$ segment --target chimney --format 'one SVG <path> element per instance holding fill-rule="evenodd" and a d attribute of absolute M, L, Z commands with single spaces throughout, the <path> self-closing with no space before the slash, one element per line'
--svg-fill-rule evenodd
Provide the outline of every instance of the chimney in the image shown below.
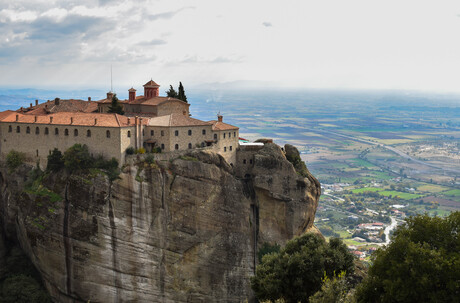
<path fill-rule="evenodd" d="M 37 98 L 35 101 L 35 106 L 38 106 L 39 103 Z"/>
<path fill-rule="evenodd" d="M 127 124 L 130 125 L 130 118 L 127 119 Z"/>
<path fill-rule="evenodd" d="M 31 102 L 30 104 L 30 108 L 34 107 L 33 106 Z"/>
<path fill-rule="evenodd" d="M 53 121 L 53 117 L 51 116 L 50 116 L 50 123 L 51 125 Z"/>
<path fill-rule="evenodd" d="M 107 95 L 107 99 L 111 100 L 113 97 L 114 93 L 112 92 L 108 92 Z"/>
<path fill-rule="evenodd" d="M 95 125 L 97 125 L 97 118 L 95 118 Z"/>
<path fill-rule="evenodd" d="M 70 117 L 71 122 L 70 123 L 72 126 L 73 122 L 73 117 Z"/>
<path fill-rule="evenodd" d="M 37 122 L 37 116 L 34 116 L 34 122 Z"/>
<path fill-rule="evenodd" d="M 20 120 L 19 119 L 19 115 L 17 113 L 16 115 L 16 121 Z"/>
<path fill-rule="evenodd" d="M 88 101 L 91 101 L 91 97 L 88 97 Z"/>
<path fill-rule="evenodd" d="M 136 97 L 136 91 L 133 87 L 128 90 L 129 92 L 129 101 L 134 101 Z"/>
<path fill-rule="evenodd" d="M 219 114 L 217 115 L 218 119 L 218 122 L 223 122 L 223 116 Z"/>

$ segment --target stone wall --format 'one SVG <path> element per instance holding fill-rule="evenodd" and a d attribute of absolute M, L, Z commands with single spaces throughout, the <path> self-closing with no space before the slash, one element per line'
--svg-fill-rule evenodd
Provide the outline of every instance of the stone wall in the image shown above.
<path fill-rule="evenodd" d="M 11 123 L 0 123 L 2 142 L 0 147 L 1 157 L 5 158 L 8 153 L 12 150 L 20 151 L 27 155 L 27 161 L 31 163 L 40 162 L 40 166 L 45 167 L 47 162 L 47 157 L 52 149 L 57 148 L 63 152 L 76 143 L 85 144 L 88 146 L 89 150 L 94 156 L 101 155 L 109 159 L 113 157 L 117 159 L 120 163 L 123 163 L 123 154 L 127 147 L 133 144 L 134 140 L 134 126 L 121 128 L 115 127 L 83 126 L 43 124 Z M 128 130 L 132 132 L 132 138 L 127 137 Z M 107 131 L 110 131 L 110 138 L 107 137 Z M 16 132 L 19 125 L 20 133 Z M 30 132 L 26 133 L 29 126 Z M 11 125 L 11 132 L 8 130 Z M 38 127 L 38 133 L 35 132 Z M 48 134 L 45 133 L 48 128 Z M 90 136 L 87 135 L 90 130 Z M 67 129 L 68 135 L 65 134 Z M 56 135 L 56 128 L 58 132 Z"/>
<path fill-rule="evenodd" d="M 157 107 L 156 105 L 157 111 L 157 115 L 160 116 L 168 115 L 174 113 L 178 114 L 182 114 L 185 112 L 188 117 L 189 113 L 189 104 L 179 101 L 170 101 L 159 104 Z"/>

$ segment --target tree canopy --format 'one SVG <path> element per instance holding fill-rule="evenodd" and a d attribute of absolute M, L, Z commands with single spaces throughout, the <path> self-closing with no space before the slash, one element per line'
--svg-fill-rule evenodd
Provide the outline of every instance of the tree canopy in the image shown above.
<path fill-rule="evenodd" d="M 123 106 L 120 102 L 116 95 L 117 94 L 114 94 L 111 101 L 111 106 L 109 106 L 108 113 L 116 113 L 122 115 L 124 114 Z"/>
<path fill-rule="evenodd" d="M 177 97 L 178 99 L 188 103 L 184 88 L 181 82 L 180 82 L 178 90 L 178 94 Z"/>
<path fill-rule="evenodd" d="M 176 90 L 174 89 L 172 85 L 170 85 L 170 88 L 167 92 L 166 90 L 167 97 L 176 98 L 178 98 L 178 94 Z"/>
<path fill-rule="evenodd" d="M 354 272 L 353 256 L 348 252 L 347 248 L 340 239 L 332 238 L 327 242 L 319 235 L 311 233 L 306 234 L 288 241 L 285 247 L 281 249 L 279 253 L 271 253 L 263 256 L 262 261 L 256 268 L 256 274 L 251 280 L 251 286 L 259 300 L 271 300 L 284 299 L 286 303 L 295 302 L 308 302 L 308 298 L 320 289 L 325 276 L 330 277 L 345 271 L 347 275 Z"/>
<path fill-rule="evenodd" d="M 460 212 L 453 212 L 446 218 L 423 216 L 412 217 L 406 220 L 406 224 L 398 228 L 392 241 L 386 249 L 379 249 L 373 256 L 373 264 L 369 270 L 368 276 L 358 288 L 356 293 L 358 302 L 458 302 L 460 294 Z"/>

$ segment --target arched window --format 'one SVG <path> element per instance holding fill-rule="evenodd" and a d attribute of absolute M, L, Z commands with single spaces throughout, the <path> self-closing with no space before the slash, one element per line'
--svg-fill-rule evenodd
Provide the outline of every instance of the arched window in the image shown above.
<path fill-rule="evenodd" d="M 161 136 L 164 136 L 164 130 L 161 130 Z"/>
<path fill-rule="evenodd" d="M 204 128 L 202 131 L 202 135 L 206 135 L 206 130 Z"/>
<path fill-rule="evenodd" d="M 231 136 L 231 132 L 229 132 L 228 135 L 229 139 Z"/>
<path fill-rule="evenodd" d="M 175 149 L 178 150 L 179 149 L 179 145 L 177 144 L 175 144 Z"/>
<path fill-rule="evenodd" d="M 108 129 L 106 132 L 106 137 L 109 138 L 110 138 L 110 132 Z"/>
<path fill-rule="evenodd" d="M 244 159 L 243 162 L 243 164 L 246 164 L 246 159 Z"/>
<path fill-rule="evenodd" d="M 8 132 L 12 132 L 12 126 L 10 124 L 9 127 Z"/>
<path fill-rule="evenodd" d="M 250 162 L 251 165 L 253 162 L 253 160 L 251 158 L 249 162 Z"/>
<path fill-rule="evenodd" d="M 17 126 L 16 131 L 18 133 L 20 133 L 20 126 Z"/>
<path fill-rule="evenodd" d="M 39 127 L 36 127 L 35 132 L 35 134 L 39 134 L 40 132 L 40 131 Z"/>
<path fill-rule="evenodd" d="M 27 125 L 26 132 L 27 133 L 29 134 L 30 132 L 30 127 L 28 126 Z"/>
<path fill-rule="evenodd" d="M 214 140 L 217 140 L 218 138 L 217 134 L 214 134 Z"/>
<path fill-rule="evenodd" d="M 165 145 L 163 144 L 161 144 L 161 149 L 164 150 L 165 149 Z"/>
<path fill-rule="evenodd" d="M 188 130 L 188 135 L 191 136 L 192 134 L 192 130 Z"/>
<path fill-rule="evenodd" d="M 152 131 L 150 132 L 152 137 L 154 136 L 154 130 L 150 130 Z"/>
<path fill-rule="evenodd" d="M 45 127 L 44 134 L 47 135 L 49 134 L 49 130 L 48 127 Z"/>
<path fill-rule="evenodd" d="M 226 134 L 224 132 L 223 134 L 223 138 L 225 139 L 226 138 Z"/>
<path fill-rule="evenodd" d="M 78 136 L 78 129 L 74 129 L 74 136 Z"/>
<path fill-rule="evenodd" d="M 226 152 L 227 151 L 227 147 L 224 147 L 224 152 Z"/>
<path fill-rule="evenodd" d="M 175 136 L 179 136 L 179 131 L 177 129 L 175 132 Z"/>
<path fill-rule="evenodd" d="M 127 133 L 127 137 L 131 137 L 131 132 L 129 130 Z"/>
<path fill-rule="evenodd" d="M 64 132 L 65 136 L 67 136 L 69 135 L 69 133 L 68 129 L 65 129 L 65 134 Z"/>
<path fill-rule="evenodd" d="M 91 130 L 87 130 L 87 137 L 91 137 Z"/>
<path fill-rule="evenodd" d="M 233 133 L 234 137 L 236 137 L 236 132 Z"/>
<path fill-rule="evenodd" d="M 189 143 L 188 146 L 189 149 L 192 149 L 192 143 Z"/>
<path fill-rule="evenodd" d="M 232 151 L 232 146 L 231 147 L 230 145 L 229 150 Z"/>
<path fill-rule="evenodd" d="M 59 135 L 59 129 L 57 128 L 55 128 L 55 135 Z"/>

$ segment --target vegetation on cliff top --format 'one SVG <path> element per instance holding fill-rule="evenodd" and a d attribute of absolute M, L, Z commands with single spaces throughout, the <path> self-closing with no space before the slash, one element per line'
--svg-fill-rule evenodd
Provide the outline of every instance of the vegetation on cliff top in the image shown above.
<path fill-rule="evenodd" d="M 319 235 L 310 233 L 295 238 L 287 242 L 285 247 L 281 249 L 278 253 L 274 252 L 263 256 L 262 261 L 256 268 L 256 274 L 251 280 L 251 286 L 259 300 L 276 300 L 281 299 L 288 303 L 293 302 L 308 302 L 309 297 L 315 293 L 321 288 L 322 282 L 324 277 L 331 277 L 344 271 L 348 275 L 354 272 L 353 256 L 348 251 L 346 246 L 342 243 L 340 239 L 334 238 L 327 242 Z"/>
<path fill-rule="evenodd" d="M 22 164 L 23 164 L 26 158 L 25 154 L 24 153 L 13 150 L 12 150 L 7 154 L 6 159 L 6 163 L 9 170 L 11 172 Z"/>

